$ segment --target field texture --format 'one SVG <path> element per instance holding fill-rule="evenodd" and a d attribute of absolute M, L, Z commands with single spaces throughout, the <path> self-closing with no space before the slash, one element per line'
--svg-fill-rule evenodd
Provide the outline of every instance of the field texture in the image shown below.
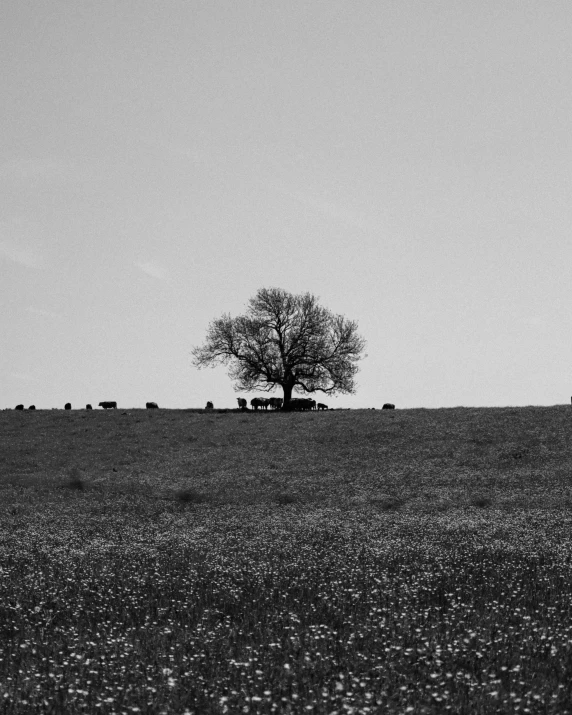
<path fill-rule="evenodd" d="M 532 408 L 329 412 L 296 414 L 184 411 L 1 411 L 0 415 L 0 713 L 328 713 L 572 713 L 572 408 Z"/>

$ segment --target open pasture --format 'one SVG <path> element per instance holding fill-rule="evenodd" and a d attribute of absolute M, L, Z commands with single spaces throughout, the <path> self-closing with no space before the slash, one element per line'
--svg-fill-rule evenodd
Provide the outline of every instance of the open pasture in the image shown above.
<path fill-rule="evenodd" d="M 571 408 L 542 408 L 344 411 L 296 414 L 152 410 L 0 412 L 0 592 L 0 710 L 6 713 L 377 713 L 572 713 L 569 684 L 572 680 L 572 497 Z"/>

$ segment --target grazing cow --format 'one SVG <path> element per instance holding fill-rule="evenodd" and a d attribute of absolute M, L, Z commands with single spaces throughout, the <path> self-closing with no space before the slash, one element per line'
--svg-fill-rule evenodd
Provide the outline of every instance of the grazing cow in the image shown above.
<path fill-rule="evenodd" d="M 385 403 L 382 408 L 383 409 L 395 409 L 395 405 L 390 403 Z"/>
<path fill-rule="evenodd" d="M 323 403 L 317 403 L 317 410 L 327 410 L 329 409 L 327 405 Z"/>
<path fill-rule="evenodd" d="M 86 410 L 92 410 L 92 406 L 91 404 L 87 404 L 86 406 Z"/>
<path fill-rule="evenodd" d="M 289 404 L 291 410 L 300 410 L 305 411 L 314 409 L 316 406 L 315 400 L 308 398 L 292 398 Z"/>
<path fill-rule="evenodd" d="M 99 403 L 99 406 L 106 410 L 109 409 L 117 409 L 117 402 L 115 401 L 104 401 Z"/>
<path fill-rule="evenodd" d="M 35 405 L 30 405 L 28 409 L 29 410 L 36 410 L 36 409 Z"/>
<path fill-rule="evenodd" d="M 269 405 L 274 409 L 281 409 L 283 404 L 283 398 L 279 398 L 273 397 L 269 399 Z"/>
<path fill-rule="evenodd" d="M 158 404 L 155 402 L 146 402 L 146 409 L 158 409 Z"/>
<path fill-rule="evenodd" d="M 15 410 L 24 410 L 24 405 L 22 404 L 20 404 L 15 407 Z"/>
<path fill-rule="evenodd" d="M 267 398 L 262 398 L 256 397 L 251 400 L 251 406 L 256 410 L 259 408 L 267 410 L 268 407 L 271 401 Z"/>
<path fill-rule="evenodd" d="M 207 401 L 205 409 L 210 410 L 212 410 L 214 407 L 213 403 L 211 401 Z"/>
<path fill-rule="evenodd" d="M 246 410 L 247 408 L 247 400 L 244 398 L 237 398 L 238 405 L 241 410 Z"/>
<path fill-rule="evenodd" d="M 64 407 L 65 410 L 71 410 L 72 408 L 71 403 L 66 403 Z"/>

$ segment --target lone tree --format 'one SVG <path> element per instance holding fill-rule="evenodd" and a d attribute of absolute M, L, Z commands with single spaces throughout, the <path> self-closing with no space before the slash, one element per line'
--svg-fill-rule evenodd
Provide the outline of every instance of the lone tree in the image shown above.
<path fill-rule="evenodd" d="M 278 288 L 262 288 L 250 299 L 246 314 L 234 318 L 226 314 L 210 323 L 205 344 L 192 350 L 193 365 L 199 368 L 216 366 L 220 364 L 229 365 L 229 375 L 239 391 L 258 389 L 269 392 L 278 386 L 282 387 L 284 395 L 284 409 L 288 409 L 293 392 L 355 393 L 354 380 L 366 341 L 357 333 L 357 323 L 331 312 L 318 304 L 317 298 L 309 293 L 295 295 Z"/>

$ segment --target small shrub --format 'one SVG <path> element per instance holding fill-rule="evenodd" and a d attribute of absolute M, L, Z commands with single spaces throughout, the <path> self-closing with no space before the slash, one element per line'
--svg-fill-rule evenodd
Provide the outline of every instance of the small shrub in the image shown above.
<path fill-rule="evenodd" d="M 69 479 L 65 482 L 63 486 L 71 490 L 83 491 L 85 489 L 85 485 L 79 474 L 72 474 Z"/>
<path fill-rule="evenodd" d="M 183 504 L 197 504 L 204 503 L 208 501 L 208 497 L 204 494 L 193 488 L 179 490 L 176 495 L 176 499 Z"/>
<path fill-rule="evenodd" d="M 85 488 L 85 484 L 82 478 L 82 473 L 79 468 L 74 466 L 70 469 L 68 473 L 68 477 L 61 485 L 62 488 L 79 491 L 83 491 Z"/>
<path fill-rule="evenodd" d="M 491 506 L 492 502 L 493 501 L 491 497 L 485 494 L 478 494 L 471 497 L 469 501 L 470 505 L 482 509 Z"/>
<path fill-rule="evenodd" d="M 276 495 L 276 502 L 281 505 L 288 505 L 293 504 L 299 502 L 299 497 L 287 492 L 283 492 Z"/>
<path fill-rule="evenodd" d="M 535 455 L 529 446 L 521 445 L 514 443 L 509 443 L 499 450 L 498 459 L 501 465 L 508 466 L 517 463 L 530 460 Z"/>
<path fill-rule="evenodd" d="M 370 498 L 370 503 L 380 509 L 384 511 L 395 511 L 399 509 L 403 506 L 403 500 L 393 495 L 385 494 L 380 494 Z"/>

